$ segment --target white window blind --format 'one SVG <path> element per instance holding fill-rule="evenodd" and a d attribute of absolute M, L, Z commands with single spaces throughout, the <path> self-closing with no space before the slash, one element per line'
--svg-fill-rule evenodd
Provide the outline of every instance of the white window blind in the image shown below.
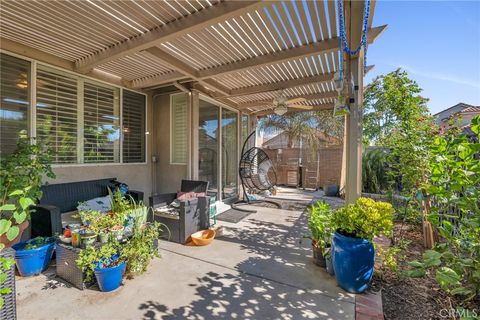
<path fill-rule="evenodd" d="M 187 150 L 188 146 L 187 129 L 187 102 L 188 97 L 186 93 L 176 94 L 171 96 L 171 163 L 176 164 L 187 164 Z"/>
<path fill-rule="evenodd" d="M 145 131 L 146 99 L 145 95 L 126 90 L 123 90 L 123 107 L 122 111 L 123 139 L 123 163 L 134 163 L 145 162 Z"/>
<path fill-rule="evenodd" d="M 16 148 L 17 141 L 20 133 L 27 134 L 28 122 L 28 111 L 30 104 L 28 91 L 30 83 L 29 79 L 30 71 L 30 62 L 4 54 L 0 54 L 0 147 L 0 156 L 12 153 Z"/>
<path fill-rule="evenodd" d="M 112 87 L 103 86 L 85 81 L 83 98 L 84 102 L 84 111 L 83 115 L 84 119 L 84 140 L 83 158 L 85 163 L 105 163 L 120 162 L 120 153 L 119 144 L 120 132 L 119 127 L 120 123 L 119 116 L 119 89 Z"/>
<path fill-rule="evenodd" d="M 53 163 L 77 163 L 77 78 L 51 69 L 40 65 L 37 69 L 36 89 L 37 93 L 36 119 L 37 139 L 47 144 L 53 151 Z"/>

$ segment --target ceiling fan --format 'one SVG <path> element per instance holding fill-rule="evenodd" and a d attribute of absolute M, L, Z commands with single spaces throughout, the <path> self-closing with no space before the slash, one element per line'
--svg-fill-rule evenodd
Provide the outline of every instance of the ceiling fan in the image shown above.
<path fill-rule="evenodd" d="M 287 99 L 285 95 L 282 90 L 279 96 L 275 97 L 273 100 L 274 113 L 278 115 L 284 115 L 288 110 L 288 108 L 299 109 L 308 110 L 312 110 L 313 106 L 304 105 L 300 104 L 299 103 L 307 101 L 306 99 L 302 97 L 290 99 Z"/>

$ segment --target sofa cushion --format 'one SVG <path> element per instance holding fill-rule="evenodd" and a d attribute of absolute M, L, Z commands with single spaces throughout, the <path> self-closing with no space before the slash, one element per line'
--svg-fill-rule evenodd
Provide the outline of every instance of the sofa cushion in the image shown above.
<path fill-rule="evenodd" d="M 194 198 L 207 196 L 205 192 L 184 192 L 180 191 L 177 195 L 177 200 L 182 201 L 183 201 Z"/>
<path fill-rule="evenodd" d="M 107 212 L 111 210 L 111 201 L 110 196 L 106 196 L 102 197 L 99 197 L 88 200 L 84 202 L 80 202 L 77 208 L 78 211 L 86 211 L 91 210 L 103 212 Z"/>

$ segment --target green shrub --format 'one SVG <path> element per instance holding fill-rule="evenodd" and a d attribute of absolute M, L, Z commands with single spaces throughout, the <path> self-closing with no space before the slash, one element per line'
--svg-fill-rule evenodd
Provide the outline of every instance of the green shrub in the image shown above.
<path fill-rule="evenodd" d="M 433 158 L 429 165 L 430 181 L 425 187 L 426 193 L 435 200 L 427 218 L 442 237 L 441 243 L 437 244 L 434 249 L 425 252 L 422 261 L 412 261 L 409 275 L 413 277 L 419 277 L 424 275 L 428 272 L 435 272 L 436 278 L 442 288 L 451 294 L 458 296 L 467 302 L 476 299 L 480 294 L 480 162 L 478 158 L 480 154 L 480 145 L 478 141 L 480 130 L 480 117 L 476 116 L 471 123 L 471 128 L 475 136 L 469 140 L 465 134 L 457 134 L 453 133 L 437 138 L 431 147 Z M 452 208 L 457 208 L 453 212 Z"/>
<path fill-rule="evenodd" d="M 344 207 L 339 208 L 334 211 L 332 217 L 332 224 L 337 230 L 346 235 L 366 239 L 371 242 L 375 236 L 378 236 L 382 233 L 389 235 L 391 233 L 393 226 L 393 216 L 394 210 L 391 204 L 384 202 L 377 201 L 367 198 L 359 198 L 354 204 L 350 204 Z"/>
<path fill-rule="evenodd" d="M 309 226 L 313 245 L 317 247 L 325 254 L 328 248 L 331 244 L 331 237 L 333 230 L 331 226 L 331 214 L 330 205 L 323 201 L 317 201 L 309 210 Z"/>
<path fill-rule="evenodd" d="M 388 151 L 384 148 L 377 148 L 375 149 L 369 149 L 365 150 L 362 156 L 362 188 L 363 192 L 372 193 L 385 193 L 389 188 L 389 183 L 390 185 L 388 170 L 387 157 Z"/>

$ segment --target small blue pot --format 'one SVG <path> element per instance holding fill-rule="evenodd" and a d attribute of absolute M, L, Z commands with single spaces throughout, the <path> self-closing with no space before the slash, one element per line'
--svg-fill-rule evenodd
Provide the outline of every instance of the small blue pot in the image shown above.
<path fill-rule="evenodd" d="M 126 261 L 114 267 L 104 268 L 97 267 L 94 271 L 99 287 L 102 292 L 109 292 L 114 290 L 118 288 L 121 284 L 122 279 L 125 272 L 126 266 Z"/>
<path fill-rule="evenodd" d="M 39 274 L 47 268 L 52 257 L 53 252 L 55 247 L 54 239 L 49 239 L 48 243 L 38 248 L 32 249 L 24 249 L 25 246 L 30 243 L 34 243 L 35 239 L 30 240 L 18 243 L 11 247 L 16 251 L 15 256 L 15 260 L 17 268 L 19 272 L 22 277 L 27 277 L 37 275 Z"/>
<path fill-rule="evenodd" d="M 332 254 L 332 261 L 336 279 L 338 284 L 345 290 L 352 293 L 363 293 L 368 287 L 368 285 L 372 278 L 374 269 L 375 254 L 373 245 L 367 239 L 356 238 L 344 236 L 336 232 L 333 237 Z"/>

